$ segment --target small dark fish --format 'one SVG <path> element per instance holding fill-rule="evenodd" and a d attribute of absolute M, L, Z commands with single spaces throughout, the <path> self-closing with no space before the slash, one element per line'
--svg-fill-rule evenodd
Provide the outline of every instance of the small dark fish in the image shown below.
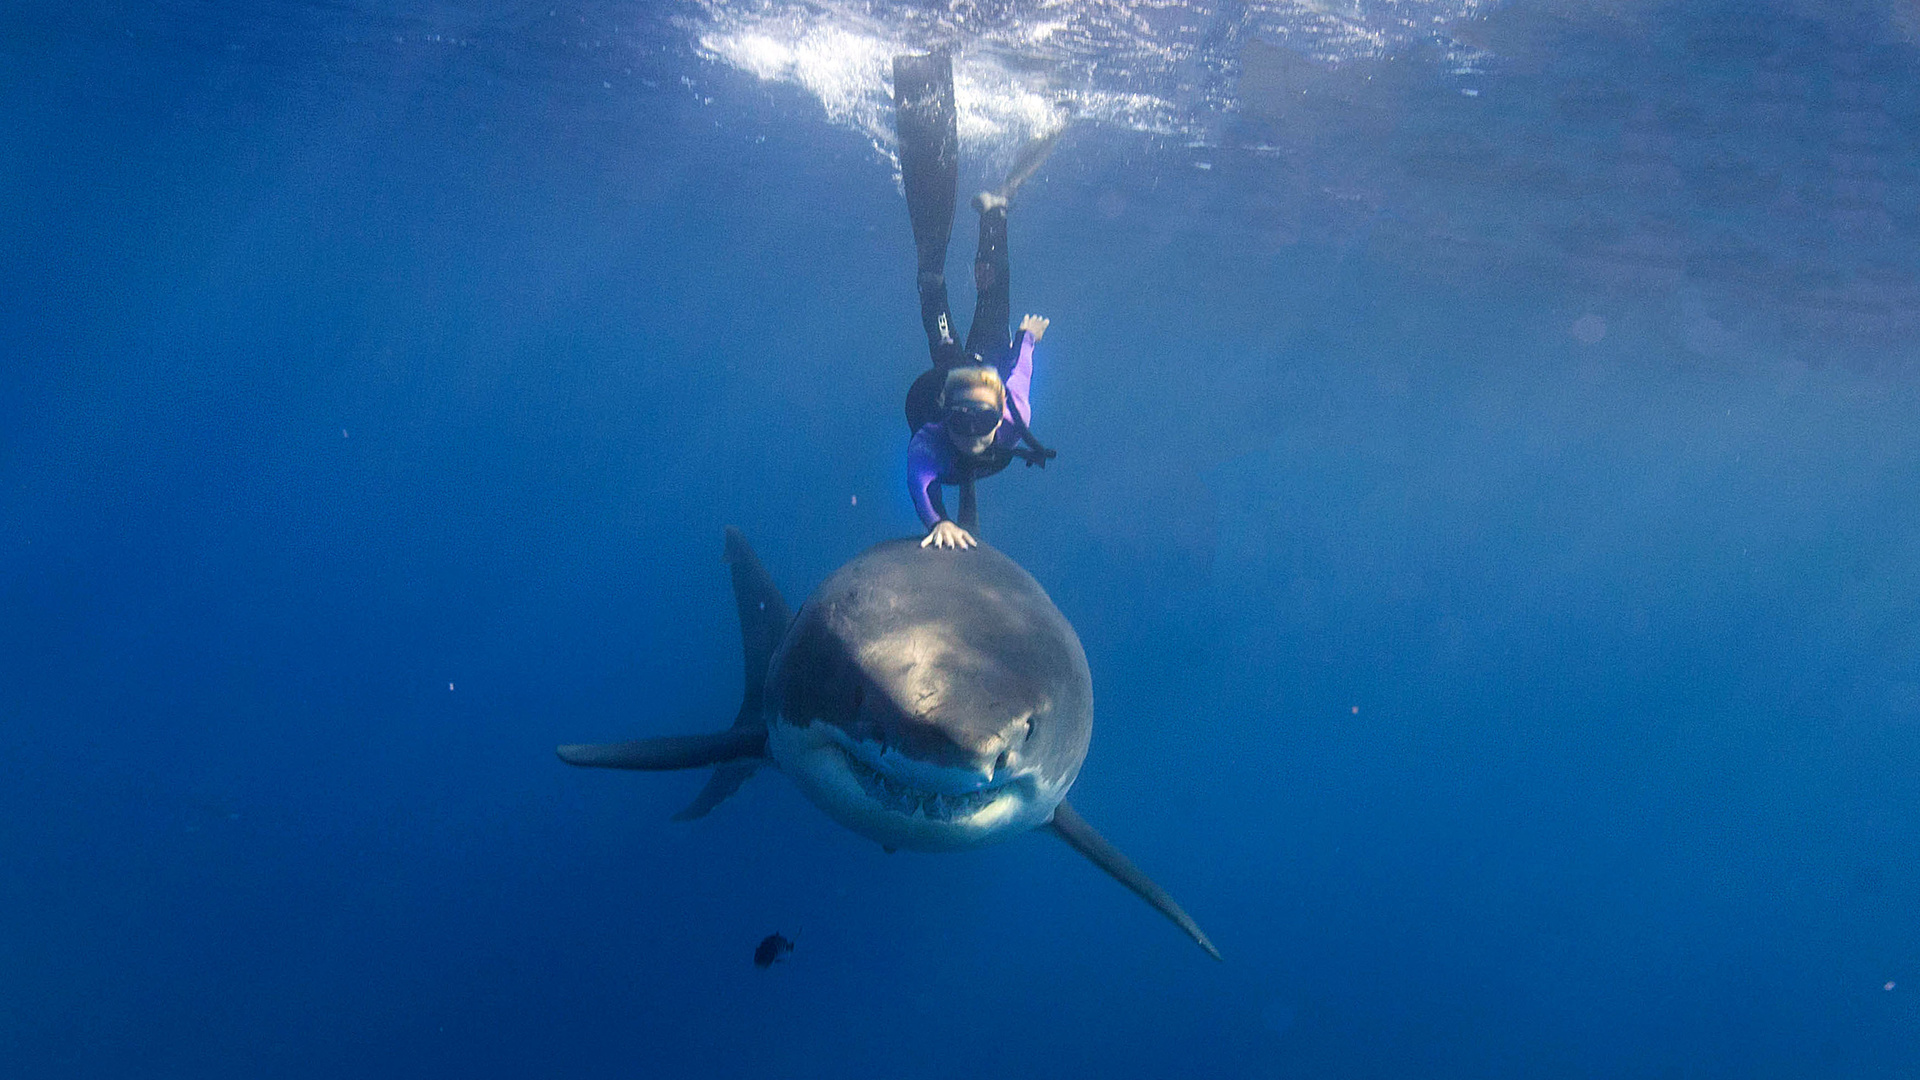
<path fill-rule="evenodd" d="M 794 942 L 777 932 L 767 936 L 757 946 L 754 952 L 754 965 L 763 969 L 770 967 L 794 949 Z"/>

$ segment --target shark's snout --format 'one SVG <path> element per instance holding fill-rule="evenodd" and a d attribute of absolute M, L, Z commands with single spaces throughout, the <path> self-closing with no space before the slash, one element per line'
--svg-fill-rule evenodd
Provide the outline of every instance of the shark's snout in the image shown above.
<path fill-rule="evenodd" d="M 991 783 L 998 776 L 1009 776 L 1017 773 L 1026 765 L 1024 751 L 1032 730 L 1031 714 L 1023 714 L 1002 726 L 1001 730 L 989 736 L 971 740 L 959 748 L 971 756 L 974 769 Z"/>
<path fill-rule="evenodd" d="M 942 769 L 970 774 L 975 784 L 989 783 L 1030 763 L 1029 751 L 1037 717 L 1048 708 L 1048 698 L 1030 683 L 1011 676 L 1004 665 L 953 663 L 953 650 L 929 650 L 904 663 L 861 663 L 856 678 L 863 686 L 860 710 L 849 732 L 882 743 L 900 754 Z M 893 649 L 874 649 L 869 651 L 895 655 Z"/>

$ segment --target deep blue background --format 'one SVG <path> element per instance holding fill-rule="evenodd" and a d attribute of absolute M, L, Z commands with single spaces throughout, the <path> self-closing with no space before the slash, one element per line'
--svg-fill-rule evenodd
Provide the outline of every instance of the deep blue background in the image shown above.
<path fill-rule="evenodd" d="M 882 162 L 798 95 L 700 64 L 651 8 L 511 9 L 448 43 L 402 11 L 176 4 L 131 8 L 14 7 L 0 24 L 0 1070 L 11 1076 L 1914 1076 L 1920 1068 L 1920 505 L 1920 397 L 1900 260 L 1916 251 L 1911 150 L 1879 143 L 1884 221 L 1868 232 L 1801 223 L 1838 295 L 1879 287 L 1878 322 L 1850 336 L 1754 315 L 1813 286 L 1776 258 L 1725 290 L 1682 251 L 1673 282 L 1593 284 L 1594 203 L 1541 226 L 1560 245 L 1502 250 L 1491 221 L 1516 200 L 1637 198 L 1492 177 L 1396 128 L 1415 191 L 1351 170 L 1362 190 L 1277 206 L 1315 163 L 1222 152 L 1201 171 L 1179 147 L 1109 130 L 1076 131 L 1014 217 L 1015 307 L 1053 315 L 1036 387 L 1036 427 L 1063 451 L 1048 471 L 1013 470 L 984 489 L 986 533 L 1043 581 L 1085 639 L 1100 705 L 1094 748 L 1073 798 L 1085 814 L 1187 904 L 1229 957 L 1216 966 L 1134 899 L 1045 836 L 958 856 L 889 855 L 831 824 L 774 773 L 698 824 L 666 822 L 700 780 L 566 770 L 551 746 L 723 726 L 740 678 L 719 530 L 742 526 L 793 601 L 863 545 L 916 526 L 902 492 L 900 390 L 922 364 L 903 206 Z M 1897 138 L 1918 129 L 1912 50 L 1875 22 L 1871 71 Z M 1663 228 L 1765 229 L 1769 210 L 1691 202 Z M 756 972 L 749 951 L 771 929 L 802 934 L 791 964 Z M 1529 161 L 1524 108 L 1500 123 L 1455 118 Z M 1820 86 L 1828 29 L 1782 14 Z M 1632 55 L 1689 72 L 1684 29 Z M 1765 171 L 1776 149 L 1763 125 L 1730 134 Z M 1249 108 L 1250 139 L 1286 136 L 1287 115 Z M 1585 345 L 1568 325 L 1598 311 L 1609 332 Z"/>

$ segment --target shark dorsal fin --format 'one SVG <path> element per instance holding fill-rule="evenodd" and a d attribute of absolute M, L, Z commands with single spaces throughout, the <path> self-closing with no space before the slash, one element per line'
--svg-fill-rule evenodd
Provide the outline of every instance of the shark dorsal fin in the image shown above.
<path fill-rule="evenodd" d="M 682 821 L 703 816 L 736 791 L 766 759 L 766 733 L 762 710 L 765 680 L 771 660 L 790 624 L 792 615 L 778 589 L 739 530 L 729 527 L 725 534 L 725 560 L 730 567 L 742 637 L 744 679 L 742 703 L 731 728 L 721 733 L 655 738 L 610 744 L 561 746 L 559 756 L 570 764 L 591 767 L 648 770 L 671 770 L 715 766 L 714 773 L 694 801 L 673 817 Z"/>
<path fill-rule="evenodd" d="M 778 588 L 740 531 L 729 526 L 725 532 L 725 558 L 730 570 L 741 631 L 743 663 L 743 698 L 732 729 L 764 729 L 762 711 L 765 682 L 771 660 L 793 618 Z M 692 802 L 672 817 L 675 821 L 690 821 L 704 816 L 739 789 L 760 765 L 760 759 L 747 759 L 720 764 Z"/>
<path fill-rule="evenodd" d="M 742 637 L 743 665 L 743 697 L 734 727 L 760 725 L 763 692 L 771 659 L 788 629 L 792 616 L 780 592 L 744 537 L 736 528 L 728 527 L 725 533 L 725 559 L 730 569 Z"/>

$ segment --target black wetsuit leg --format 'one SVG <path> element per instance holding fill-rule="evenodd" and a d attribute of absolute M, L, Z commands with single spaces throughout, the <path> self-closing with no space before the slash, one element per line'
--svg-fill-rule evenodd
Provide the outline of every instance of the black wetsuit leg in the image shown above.
<path fill-rule="evenodd" d="M 974 265 L 977 294 L 976 305 L 965 348 L 972 362 L 996 366 L 1012 342 L 1011 321 L 1007 210 L 1001 205 L 980 214 L 978 245 Z"/>
<path fill-rule="evenodd" d="M 945 369 L 965 361 L 950 312 L 944 270 L 955 210 L 959 145 L 950 53 L 943 51 L 924 56 L 895 56 L 893 63 L 896 126 L 903 183 L 917 253 L 917 282 L 923 323 L 934 368 Z"/>

